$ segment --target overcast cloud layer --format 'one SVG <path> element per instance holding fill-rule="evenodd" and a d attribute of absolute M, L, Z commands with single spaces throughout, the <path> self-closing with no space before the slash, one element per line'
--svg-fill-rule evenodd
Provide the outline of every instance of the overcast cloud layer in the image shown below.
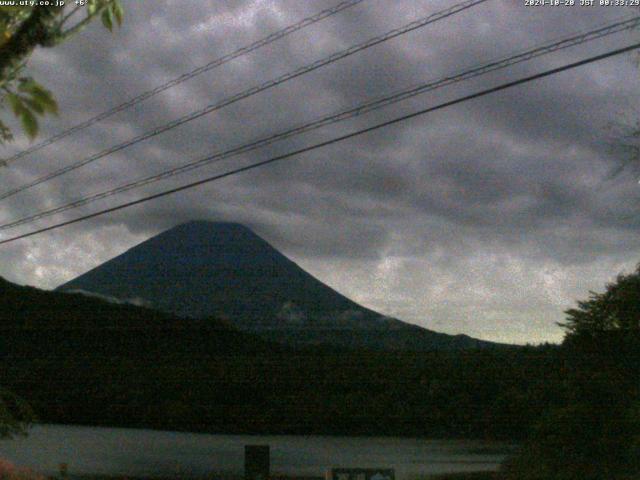
<path fill-rule="evenodd" d="M 639 115 L 637 54 L 607 60 L 463 104 L 277 164 L 133 208 L 1 247 L 0 275 L 15 282 L 51 289 L 163 230 L 190 219 L 227 220 L 245 223 L 312 274 L 367 307 L 440 332 L 463 333 L 483 339 L 523 343 L 561 340 L 563 311 L 640 261 L 640 188 L 633 162 L 615 177 L 610 176 L 629 152 L 606 145 L 620 132 L 617 123 L 635 123 Z M 621 7 L 524 7 L 524 0 L 495 0 L 368 50 L 130 148 L 2 202 L 2 222 L 192 160 L 200 156 L 305 122 L 409 85 L 433 79 L 634 13 Z M 322 0 L 190 0 L 125 1 L 126 21 L 120 30 L 111 35 L 97 23 L 61 48 L 37 51 L 30 64 L 32 74 L 55 93 L 61 106 L 60 119 L 43 121 L 42 139 L 337 2 Z M 362 4 L 192 80 L 1 170 L 3 192 L 198 108 L 420 17 L 452 5 L 454 0 L 367 0 Z M 638 32 L 626 32 L 416 98 L 346 123 L 97 203 L 38 223 L 43 226 L 260 159 L 487 87 L 638 41 Z M 4 152 L 7 156 L 29 145 L 22 137 Z M 2 233 L 2 238 L 30 230 L 34 225 Z"/>

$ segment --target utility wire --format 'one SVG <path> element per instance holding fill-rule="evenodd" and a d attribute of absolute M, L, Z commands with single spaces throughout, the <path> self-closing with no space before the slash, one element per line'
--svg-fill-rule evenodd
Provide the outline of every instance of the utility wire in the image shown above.
<path fill-rule="evenodd" d="M 258 162 L 222 173 L 138 199 L 70 220 L 6 239 L 0 241 L 0 246 L 15 241 L 110 213 L 189 189 L 263 166 L 274 163 L 336 143 L 417 117 L 439 110 L 523 84 L 608 58 L 635 50 L 640 48 L 640 42 L 631 45 L 584 59 L 579 61 L 506 83 L 411 113 L 347 134 L 337 137 Z"/>
<path fill-rule="evenodd" d="M 490 0 L 467 0 L 444 10 L 440 11 L 378 36 L 302 67 L 227 98 L 217 103 L 209 105 L 201 110 L 195 111 L 115 146 L 111 147 L 91 156 L 50 173 L 12 190 L 0 194 L 0 201 L 21 192 L 84 166 L 113 153 L 120 151 L 144 140 L 148 139 L 244 99 L 327 65 L 394 38 L 431 24 L 477 5 L 484 3 Z"/>
<path fill-rule="evenodd" d="M 328 9 L 323 10 L 283 29 L 273 33 L 249 45 L 240 48 L 193 70 L 152 89 L 144 92 L 133 98 L 53 136 L 4 160 L 4 165 L 40 150 L 72 134 L 85 129 L 115 114 L 127 109 L 198 75 L 216 68 L 234 59 L 247 54 L 287 36 L 295 32 L 361 3 L 366 0 L 346 0 Z"/>
<path fill-rule="evenodd" d="M 165 171 L 123 184 L 117 187 L 89 195 L 69 203 L 29 215 L 5 224 L 0 224 L 0 231 L 26 224 L 118 194 L 217 162 L 269 145 L 273 143 L 361 115 L 430 91 L 473 78 L 548 54 L 636 27 L 640 24 L 640 15 L 632 18 L 623 20 L 592 30 L 574 35 L 555 42 L 536 47 L 474 67 L 468 70 L 375 99 L 353 108 L 326 116 L 311 122 L 222 152 L 216 153 Z"/>

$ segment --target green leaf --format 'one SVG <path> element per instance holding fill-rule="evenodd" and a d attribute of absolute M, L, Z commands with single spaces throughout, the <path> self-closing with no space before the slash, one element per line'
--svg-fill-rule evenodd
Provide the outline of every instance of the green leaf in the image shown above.
<path fill-rule="evenodd" d="M 19 96 L 15 94 L 11 93 L 7 93 L 6 97 L 14 113 L 14 115 L 19 116 L 21 113 L 24 108 L 25 110 L 25 108 Z"/>
<path fill-rule="evenodd" d="M 119 0 L 115 0 L 112 7 L 113 13 L 117 22 L 118 26 L 121 26 L 123 21 L 124 14 L 124 10 Z"/>
<path fill-rule="evenodd" d="M 45 113 L 45 109 L 43 105 L 39 102 L 36 100 L 32 98 L 23 98 L 23 101 L 30 110 L 40 115 L 44 115 Z"/>
<path fill-rule="evenodd" d="M 100 7 L 99 1 L 95 0 L 89 0 L 88 4 L 87 5 L 87 14 L 90 16 L 96 14 Z"/>
<path fill-rule="evenodd" d="M 20 119 L 23 127 L 28 137 L 32 140 L 37 136 L 38 130 L 38 123 L 35 115 L 29 110 L 25 108 L 21 114 Z"/>
<path fill-rule="evenodd" d="M 30 93 L 32 98 L 40 104 L 41 104 L 45 111 L 45 112 L 57 115 L 58 111 L 58 106 L 51 92 L 37 84 L 32 87 L 29 93 Z"/>
<path fill-rule="evenodd" d="M 33 88 L 38 86 L 37 82 L 31 78 L 27 77 L 22 77 L 18 79 L 19 86 L 18 84 L 18 90 L 24 92 L 30 92 Z"/>
<path fill-rule="evenodd" d="M 9 128 L 0 120 L 0 145 L 13 140 L 13 136 Z M 4 160 L 0 160 L 0 164 L 5 165 L 7 164 Z"/>
<path fill-rule="evenodd" d="M 113 27 L 113 13 L 112 9 L 108 7 L 104 9 L 101 15 L 101 19 L 104 26 L 110 31 L 112 31 Z"/>

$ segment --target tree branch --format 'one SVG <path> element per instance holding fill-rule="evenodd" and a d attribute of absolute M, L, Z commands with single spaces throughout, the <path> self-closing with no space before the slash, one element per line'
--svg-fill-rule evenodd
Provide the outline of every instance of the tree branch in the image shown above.
<path fill-rule="evenodd" d="M 55 38 L 55 29 L 51 28 L 56 25 L 56 19 L 58 15 L 64 7 L 47 7 L 43 6 L 33 10 L 30 16 L 26 19 L 15 33 L 0 48 L 0 78 L 5 78 L 9 69 L 29 55 L 37 46 L 50 46 Z"/>

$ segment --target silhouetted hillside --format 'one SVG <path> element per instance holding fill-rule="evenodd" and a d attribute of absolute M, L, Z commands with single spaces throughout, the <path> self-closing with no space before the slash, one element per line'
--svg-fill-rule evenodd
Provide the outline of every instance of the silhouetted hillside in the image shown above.
<path fill-rule="evenodd" d="M 212 318 L 201 320 L 184 319 L 149 309 L 128 304 L 118 304 L 80 294 L 65 294 L 44 291 L 30 287 L 20 287 L 0 278 L 0 351 L 7 355 L 29 355 L 34 352 L 45 357 L 48 353 L 58 356 L 64 355 L 77 356 L 100 354 L 112 356 L 123 355 L 133 357 L 150 355 L 153 351 L 170 357 L 177 355 L 229 354 L 254 352 L 277 348 L 254 336 L 240 332 Z"/>
<path fill-rule="evenodd" d="M 82 295 L 44 291 L 0 281 L 0 384 L 27 399 L 44 422 L 155 428 L 194 431 L 243 433 L 422 435 L 434 437 L 521 436 L 546 402 L 550 385 L 548 375 L 556 364 L 555 349 L 487 349 L 470 351 L 410 352 L 359 351 L 328 347 L 295 350 L 265 342 L 213 320 L 182 319 L 136 306 L 115 304 Z"/>

